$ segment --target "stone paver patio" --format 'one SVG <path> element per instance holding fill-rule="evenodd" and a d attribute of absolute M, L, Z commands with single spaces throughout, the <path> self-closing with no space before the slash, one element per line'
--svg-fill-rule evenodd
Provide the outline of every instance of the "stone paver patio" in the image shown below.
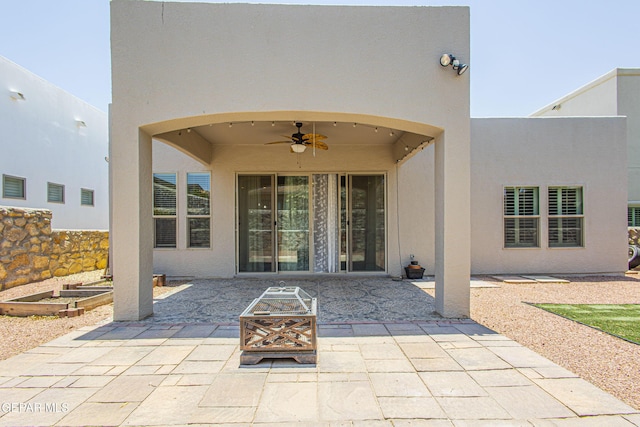
<path fill-rule="evenodd" d="M 239 330 L 236 323 L 161 322 L 158 317 L 149 321 L 130 323 L 111 323 L 79 330 L 0 363 L 0 426 L 173 425 L 206 425 L 261 426 L 284 425 L 326 426 L 570 426 L 574 425 L 613 426 L 640 426 L 640 412 L 521 345 L 470 320 L 450 321 L 431 316 L 422 320 L 326 322 L 319 325 L 318 365 L 299 365 L 287 359 L 267 361 L 251 367 L 239 366 Z M 177 300 L 177 293 L 161 301 Z M 173 308 L 178 312 L 183 305 L 176 303 Z"/>

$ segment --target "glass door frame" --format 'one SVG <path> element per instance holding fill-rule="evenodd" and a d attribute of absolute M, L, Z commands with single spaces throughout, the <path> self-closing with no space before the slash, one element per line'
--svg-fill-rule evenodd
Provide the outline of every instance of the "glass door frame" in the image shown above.
<path fill-rule="evenodd" d="M 296 173 L 295 171 L 286 173 L 266 172 L 237 172 L 235 175 L 235 213 L 234 217 L 235 223 L 235 240 L 236 244 L 235 257 L 235 268 L 236 274 L 247 275 L 278 274 L 286 275 L 301 274 L 305 275 L 313 272 L 313 261 L 314 257 L 313 248 L 313 219 L 312 190 L 311 183 L 313 174 L 309 172 L 305 173 Z M 271 213 L 272 217 L 271 230 L 272 236 L 271 271 L 240 271 L 240 227 L 239 176 L 257 176 L 270 177 L 272 185 L 271 188 Z M 307 192 L 308 232 L 309 264 L 307 270 L 299 271 L 291 271 L 281 270 L 278 268 L 279 258 L 278 250 L 279 244 L 278 234 L 279 230 L 278 217 L 278 178 L 284 176 L 302 176 L 307 177 Z"/>
<path fill-rule="evenodd" d="M 256 275 L 273 274 L 290 275 L 299 274 L 303 275 L 312 274 L 343 274 L 374 275 L 387 274 L 389 257 L 388 255 L 389 231 L 388 216 L 389 212 L 388 183 L 388 176 L 386 172 L 340 172 L 312 171 L 301 173 L 294 171 L 281 173 L 275 172 L 235 172 L 235 179 L 235 233 L 236 251 L 235 268 L 236 274 L 245 275 Z M 240 263 L 239 194 L 238 180 L 240 176 L 270 176 L 272 180 L 272 215 L 276 223 L 272 224 L 273 242 L 272 262 L 274 266 L 271 272 L 239 272 Z M 383 186 L 384 202 L 384 269 L 377 271 L 353 271 L 351 267 L 352 261 L 351 244 L 351 196 L 351 180 L 352 176 L 382 176 L 384 182 Z M 308 176 L 309 249 L 309 268 L 305 271 L 279 271 L 278 266 L 278 229 L 277 218 L 278 176 Z M 342 267 L 342 246 L 339 240 L 338 267 L 338 273 L 314 273 L 314 266 L 315 257 L 313 236 L 314 230 L 313 174 L 332 174 L 337 175 L 337 195 L 338 219 L 337 224 L 339 237 L 344 233 L 346 237 L 345 253 L 346 257 L 345 268 Z M 343 176 L 345 180 L 346 199 L 344 203 L 341 193 Z M 341 213 L 346 201 L 346 224 L 342 222 Z"/>

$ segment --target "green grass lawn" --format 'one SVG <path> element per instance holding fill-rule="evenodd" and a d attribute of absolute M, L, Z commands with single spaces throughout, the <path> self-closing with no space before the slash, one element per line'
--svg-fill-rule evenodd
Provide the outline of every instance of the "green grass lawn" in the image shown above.
<path fill-rule="evenodd" d="M 581 323 L 635 343 L 640 345 L 640 304 L 532 304 L 535 306 L 550 312 Z"/>

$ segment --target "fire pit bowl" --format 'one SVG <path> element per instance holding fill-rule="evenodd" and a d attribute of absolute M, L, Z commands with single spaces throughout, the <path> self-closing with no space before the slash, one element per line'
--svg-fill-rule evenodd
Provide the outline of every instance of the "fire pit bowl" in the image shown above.
<path fill-rule="evenodd" d="M 247 365 L 256 364 L 265 358 L 292 358 L 299 363 L 308 364 L 315 364 L 317 359 L 317 301 L 299 287 L 270 287 L 258 298 L 249 305 L 240 316 L 240 347 L 243 351 L 240 360 L 241 364 Z"/>

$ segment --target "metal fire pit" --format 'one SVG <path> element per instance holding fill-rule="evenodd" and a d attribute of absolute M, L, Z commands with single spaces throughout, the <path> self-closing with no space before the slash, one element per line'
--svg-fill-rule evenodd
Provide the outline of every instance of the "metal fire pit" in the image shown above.
<path fill-rule="evenodd" d="M 292 358 L 299 363 L 315 364 L 317 359 L 317 333 L 316 329 L 317 307 L 316 298 L 311 298 L 305 291 L 298 287 L 270 287 L 258 298 L 249 305 L 240 316 L 240 347 L 243 351 L 240 360 L 241 364 L 255 364 L 266 358 Z"/>

